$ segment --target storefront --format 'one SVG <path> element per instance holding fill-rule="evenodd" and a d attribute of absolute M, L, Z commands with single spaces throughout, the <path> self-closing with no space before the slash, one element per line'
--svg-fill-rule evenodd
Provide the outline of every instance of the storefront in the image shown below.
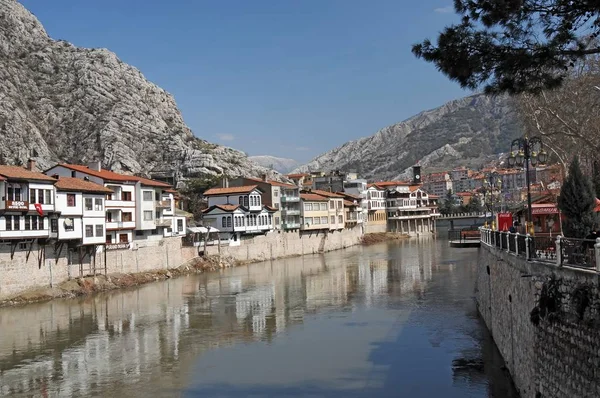
<path fill-rule="evenodd" d="M 561 234 L 562 229 L 561 216 L 556 204 L 548 203 L 536 203 L 532 205 L 532 216 L 535 235 L 542 235 L 547 234 L 553 236 Z"/>

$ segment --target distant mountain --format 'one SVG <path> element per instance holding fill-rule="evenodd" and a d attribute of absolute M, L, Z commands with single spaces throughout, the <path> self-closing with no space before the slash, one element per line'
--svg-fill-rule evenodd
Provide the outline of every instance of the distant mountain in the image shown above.
<path fill-rule="evenodd" d="M 328 171 L 332 170 L 353 171 L 357 172 L 364 178 L 375 180 L 399 179 L 409 177 L 409 168 L 418 162 L 423 168 L 423 173 L 433 170 L 446 169 L 461 165 L 472 167 L 478 167 L 496 158 L 496 154 L 508 151 L 511 140 L 521 134 L 512 100 L 505 96 L 487 96 L 483 94 L 477 94 L 451 101 L 435 109 L 422 112 L 402 122 L 384 128 L 371 136 L 352 141 L 318 156 L 307 164 L 295 169 L 299 172 L 321 170 Z"/>
<path fill-rule="evenodd" d="M 291 159 L 265 155 L 259 156 L 250 156 L 248 159 L 256 163 L 261 166 L 273 169 L 283 174 L 288 173 L 299 166 L 301 165 L 298 161 Z"/>
<path fill-rule="evenodd" d="M 125 173 L 149 175 L 155 172 L 174 173 L 178 179 L 205 175 L 258 176 L 264 173 L 276 176 L 273 172 L 249 161 L 243 152 L 211 143 L 196 137 L 185 123 L 173 97 L 164 90 L 146 79 L 139 70 L 123 62 L 110 50 L 79 48 L 65 41 L 50 38 L 37 18 L 15 0 L 0 0 L 0 163 L 23 164 L 33 156 L 42 170 L 60 161 L 80 163 L 97 160 L 106 168 Z"/>

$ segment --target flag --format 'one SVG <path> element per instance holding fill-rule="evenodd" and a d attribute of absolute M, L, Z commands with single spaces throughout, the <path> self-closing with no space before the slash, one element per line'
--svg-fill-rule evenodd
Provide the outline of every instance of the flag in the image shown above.
<path fill-rule="evenodd" d="M 43 217 L 44 215 L 42 207 L 42 205 L 38 203 L 37 203 L 34 205 L 36 210 L 39 215 Z"/>

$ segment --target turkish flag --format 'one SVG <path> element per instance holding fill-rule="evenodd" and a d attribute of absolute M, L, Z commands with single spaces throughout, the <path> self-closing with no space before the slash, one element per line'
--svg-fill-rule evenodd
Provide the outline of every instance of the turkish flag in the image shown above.
<path fill-rule="evenodd" d="M 34 205 L 34 206 L 38 214 L 43 217 L 44 215 L 42 207 L 42 205 L 38 203 L 37 203 L 35 204 Z"/>

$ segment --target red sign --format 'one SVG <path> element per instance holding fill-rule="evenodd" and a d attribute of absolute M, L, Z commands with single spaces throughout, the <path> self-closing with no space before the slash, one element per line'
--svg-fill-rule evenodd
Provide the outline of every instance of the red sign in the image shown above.
<path fill-rule="evenodd" d="M 6 203 L 6 209 L 9 210 L 15 210 L 24 211 L 29 210 L 29 203 L 26 201 L 15 201 L 7 200 Z"/>
<path fill-rule="evenodd" d="M 498 224 L 498 230 L 501 231 L 508 231 L 513 224 L 513 220 L 512 215 L 511 213 L 499 213 L 497 214 Z"/>

